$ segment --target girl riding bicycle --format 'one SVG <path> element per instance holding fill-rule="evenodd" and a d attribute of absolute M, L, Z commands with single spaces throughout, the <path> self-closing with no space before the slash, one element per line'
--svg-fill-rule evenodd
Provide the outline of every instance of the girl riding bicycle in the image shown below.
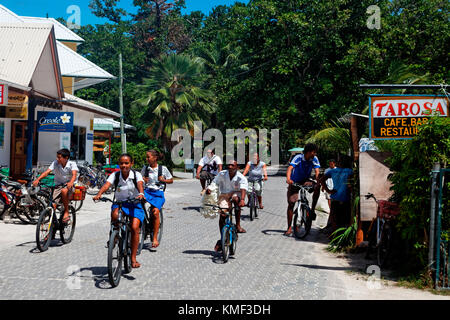
<path fill-rule="evenodd" d="M 258 153 L 254 153 L 252 161 L 248 162 L 244 170 L 243 175 L 246 176 L 248 172 L 249 174 L 248 182 L 255 182 L 255 189 L 258 199 L 259 205 L 259 209 L 263 209 L 262 200 L 262 195 L 263 181 L 268 181 L 267 173 L 266 164 L 260 160 Z M 249 189 L 247 195 L 249 196 L 252 191 L 252 184 L 249 183 Z"/>
<path fill-rule="evenodd" d="M 143 168 L 141 172 L 146 184 L 144 192 L 146 201 L 152 206 L 152 213 L 154 217 L 154 230 L 153 234 L 152 247 L 155 248 L 159 246 L 158 237 L 158 233 L 160 225 L 160 212 L 165 202 L 164 191 L 164 184 L 173 184 L 173 178 L 166 166 L 158 165 L 157 161 L 163 159 L 163 154 L 155 150 L 149 150 L 146 154 L 148 165 Z"/>
<path fill-rule="evenodd" d="M 132 169 L 133 159 L 131 155 L 127 154 L 122 154 L 119 158 L 119 163 L 120 171 L 114 173 L 110 175 L 107 181 L 102 187 L 93 200 L 99 200 L 103 193 L 109 189 L 113 184 L 115 187 L 115 191 L 114 196 L 117 201 L 122 201 L 131 198 L 144 199 L 144 189 L 143 187 L 144 181 L 141 174 Z M 123 212 L 131 218 L 131 263 L 133 268 L 139 268 L 141 264 L 136 261 L 137 250 L 139 242 L 140 225 L 145 217 L 145 213 L 141 204 L 133 204 L 125 202 L 122 205 Z M 117 204 L 113 204 L 111 208 L 111 219 L 112 223 L 118 220 L 118 213 L 119 207 Z"/>

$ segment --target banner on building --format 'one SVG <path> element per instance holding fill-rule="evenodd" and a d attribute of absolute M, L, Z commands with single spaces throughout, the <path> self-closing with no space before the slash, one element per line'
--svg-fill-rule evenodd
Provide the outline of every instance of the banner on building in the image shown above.
<path fill-rule="evenodd" d="M 0 106 L 3 106 L 8 105 L 8 86 L 9 85 L 0 83 Z"/>
<path fill-rule="evenodd" d="M 370 139 L 407 139 L 411 138 L 417 134 L 417 127 L 427 122 L 431 116 L 449 116 L 449 100 L 446 96 L 426 95 L 371 95 L 369 98 L 370 114 Z"/>
<path fill-rule="evenodd" d="M 73 132 L 73 124 L 74 112 L 56 112 L 38 111 L 37 115 L 38 131 L 45 132 Z"/>

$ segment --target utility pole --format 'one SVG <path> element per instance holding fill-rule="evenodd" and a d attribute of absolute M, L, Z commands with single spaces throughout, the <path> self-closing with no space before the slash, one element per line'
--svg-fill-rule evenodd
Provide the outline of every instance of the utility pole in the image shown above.
<path fill-rule="evenodd" d="M 123 97 L 122 88 L 123 84 L 122 65 L 122 55 L 123 54 L 119 53 L 119 102 L 121 119 L 120 120 L 120 132 L 122 149 L 122 153 L 126 153 L 127 152 L 126 143 L 126 139 L 124 131 L 124 126 L 123 105 Z"/>

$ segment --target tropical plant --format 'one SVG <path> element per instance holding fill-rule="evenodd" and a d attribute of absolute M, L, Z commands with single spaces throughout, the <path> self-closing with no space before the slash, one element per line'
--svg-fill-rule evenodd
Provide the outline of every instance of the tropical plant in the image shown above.
<path fill-rule="evenodd" d="M 332 240 L 329 242 L 328 250 L 332 252 L 337 252 L 354 246 L 356 238 L 356 234 L 358 225 L 356 216 L 355 215 L 353 222 L 349 227 L 345 227 L 339 228 L 333 232 L 330 236 Z"/>
<path fill-rule="evenodd" d="M 138 86 L 139 93 L 141 98 L 135 101 L 133 109 L 134 117 L 139 118 L 143 128 L 148 136 L 154 139 L 161 139 L 166 152 L 171 147 L 171 136 L 173 131 L 180 128 L 191 130 L 194 125 L 194 121 L 201 121 L 207 124 L 211 113 L 215 111 L 214 97 L 211 91 L 204 88 L 203 65 L 193 58 L 185 55 L 170 54 L 159 60 L 153 59 L 153 67 L 148 78 L 144 79 L 143 84 Z"/>
<path fill-rule="evenodd" d="M 314 143 L 318 146 L 321 151 L 325 151 L 344 154 L 347 154 L 351 147 L 350 131 L 344 123 L 338 120 L 338 121 L 330 123 L 326 123 L 325 128 L 318 130 L 314 130 L 309 133 L 307 137 L 306 143 Z"/>

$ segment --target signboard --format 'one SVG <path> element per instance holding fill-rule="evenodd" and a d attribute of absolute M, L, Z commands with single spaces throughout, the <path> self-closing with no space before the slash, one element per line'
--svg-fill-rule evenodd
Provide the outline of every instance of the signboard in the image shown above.
<path fill-rule="evenodd" d="M 371 95 L 369 98 L 370 114 L 370 139 L 409 139 L 416 135 L 418 126 L 428 122 L 429 117 L 436 115 L 441 116 L 449 116 L 449 100 L 445 96 L 427 95 L 413 95 L 409 96 L 403 95 Z"/>
<path fill-rule="evenodd" d="M 94 136 L 93 133 L 87 133 L 87 140 L 94 140 Z"/>
<path fill-rule="evenodd" d="M 24 94 L 12 92 L 10 91 L 7 95 L 7 102 L 4 106 L 0 108 L 0 117 L 4 118 L 27 119 L 28 115 L 28 95 Z"/>
<path fill-rule="evenodd" d="M 45 132 L 73 132 L 73 124 L 74 112 L 56 112 L 38 111 L 37 115 L 38 131 Z"/>
<path fill-rule="evenodd" d="M 8 104 L 8 86 L 5 84 L 0 84 L 0 106 L 3 106 Z"/>

